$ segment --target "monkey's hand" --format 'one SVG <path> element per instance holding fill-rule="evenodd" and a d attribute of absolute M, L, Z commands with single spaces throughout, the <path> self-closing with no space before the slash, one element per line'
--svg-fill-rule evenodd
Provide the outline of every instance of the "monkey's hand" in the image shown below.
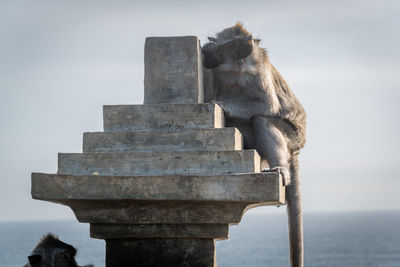
<path fill-rule="evenodd" d="M 206 68 L 215 68 L 219 66 L 222 62 L 222 55 L 219 48 L 217 44 L 213 42 L 208 42 L 203 46 L 201 51 L 202 53 L 202 58 L 203 66 Z"/>
<path fill-rule="evenodd" d="M 286 186 L 290 185 L 291 180 L 290 177 L 290 173 L 287 167 L 277 166 L 270 169 L 266 169 L 261 172 L 278 172 L 281 176 L 283 181 L 283 185 Z"/>

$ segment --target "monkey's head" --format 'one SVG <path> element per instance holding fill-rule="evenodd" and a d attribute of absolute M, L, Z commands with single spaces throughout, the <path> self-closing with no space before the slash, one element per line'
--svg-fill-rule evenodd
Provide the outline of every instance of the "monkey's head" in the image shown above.
<path fill-rule="evenodd" d="M 243 63 L 243 61 L 255 52 L 257 52 L 260 39 L 253 39 L 252 34 L 244 28 L 244 27 L 240 22 L 235 25 L 225 29 L 216 35 L 216 37 L 210 37 L 208 38 L 210 42 L 204 45 L 202 51 L 203 65 L 207 68 L 215 68 L 225 63 L 231 64 L 233 63 Z"/>
<path fill-rule="evenodd" d="M 59 239 L 51 234 L 46 234 L 35 248 L 32 253 L 28 258 L 30 264 L 25 266 L 36 267 L 78 267 L 74 257 L 76 253 L 76 249 L 72 246 L 59 240 Z"/>
<path fill-rule="evenodd" d="M 216 38 L 210 37 L 209 38 L 210 41 L 213 41 L 220 45 L 233 40 L 238 39 L 252 39 L 252 34 L 245 29 L 243 25 L 243 24 L 238 22 L 233 26 L 225 29 L 219 33 L 217 33 Z"/>

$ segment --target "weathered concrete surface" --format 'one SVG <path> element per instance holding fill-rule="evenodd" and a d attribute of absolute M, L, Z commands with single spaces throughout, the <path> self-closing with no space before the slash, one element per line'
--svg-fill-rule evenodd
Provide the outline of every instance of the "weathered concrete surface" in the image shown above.
<path fill-rule="evenodd" d="M 261 171 L 261 158 L 255 150 L 251 149 L 250 150 L 230 151 L 188 151 L 144 152 L 104 153 L 58 153 L 58 174 L 84 174 L 115 175 L 165 175 L 188 174 L 217 174 L 240 173 L 256 173 Z"/>
<path fill-rule="evenodd" d="M 96 132 L 84 133 L 83 138 L 83 152 L 121 152 L 144 151 L 194 151 L 199 150 L 203 151 L 232 150 L 239 150 L 243 149 L 243 142 L 241 133 L 236 128 L 222 128 L 218 129 L 203 129 L 171 130 L 139 130 L 128 132 Z"/>
<path fill-rule="evenodd" d="M 278 202 L 284 191 L 281 180 L 278 174 L 274 172 L 269 172 L 265 173 L 233 174 L 204 176 L 198 175 L 156 176 L 115 176 L 54 174 L 32 173 L 32 196 L 35 198 L 49 200 L 128 200 L 145 200 L 149 201 L 164 200 L 206 201 L 261 202 Z"/>
<path fill-rule="evenodd" d="M 279 173 L 270 173 L 199 176 L 169 176 L 149 177 L 125 176 L 63 175 L 36 173 L 32 173 L 32 198 L 61 203 L 71 207 L 80 222 L 84 222 L 108 224 L 211 224 L 234 224 L 239 223 L 244 211 L 250 208 L 261 205 L 280 205 L 285 203 L 285 193 Z"/>
<path fill-rule="evenodd" d="M 199 41 L 196 36 L 183 36 L 179 37 L 152 37 L 146 38 L 145 49 L 145 66 L 144 89 L 144 104 L 173 103 L 178 103 L 187 104 L 191 103 L 195 104 L 203 102 L 203 80 L 202 71 L 201 50 Z"/>
<path fill-rule="evenodd" d="M 189 267 L 216 267 L 215 252 L 215 241 L 212 239 L 136 239 L 132 240 L 124 239 L 106 239 L 106 267 L 129 267 L 136 266 Z"/>
<path fill-rule="evenodd" d="M 228 224 L 102 224 L 92 223 L 90 226 L 90 236 L 94 238 L 106 239 L 121 238 L 135 238 L 139 239 L 148 238 L 201 238 L 216 239 L 220 240 L 228 238 L 229 226 Z"/>
<path fill-rule="evenodd" d="M 224 125 L 224 115 L 222 109 L 216 104 L 159 104 L 155 105 L 117 105 L 103 106 L 104 131 L 127 131 L 134 130 L 157 129 L 190 129 L 213 128 L 222 128 Z"/>
<path fill-rule="evenodd" d="M 68 206 L 73 210 L 76 217 L 80 222 L 110 224 L 230 224 L 230 225 L 239 223 L 245 210 L 260 205 L 273 205 L 274 203 L 270 202 L 256 203 L 242 202 L 202 201 L 141 201 L 119 200 L 110 201 L 104 200 L 56 200 L 55 202 L 64 204 Z"/>

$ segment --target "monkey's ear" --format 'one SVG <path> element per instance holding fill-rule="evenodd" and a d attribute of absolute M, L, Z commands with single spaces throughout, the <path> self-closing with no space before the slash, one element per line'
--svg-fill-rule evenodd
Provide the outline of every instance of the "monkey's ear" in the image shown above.
<path fill-rule="evenodd" d="M 40 263 L 42 259 L 42 256 L 40 255 L 35 254 L 35 255 L 28 256 L 28 258 L 29 262 L 32 267 L 39 266 Z"/>
<path fill-rule="evenodd" d="M 208 39 L 209 41 L 217 43 L 217 39 L 213 37 L 208 37 Z"/>

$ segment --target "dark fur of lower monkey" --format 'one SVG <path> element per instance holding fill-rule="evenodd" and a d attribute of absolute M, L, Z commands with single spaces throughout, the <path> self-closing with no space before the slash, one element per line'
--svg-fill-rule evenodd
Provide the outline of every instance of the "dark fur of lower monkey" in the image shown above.
<path fill-rule="evenodd" d="M 204 68 L 211 68 L 213 93 L 210 99 L 220 105 L 225 113 L 227 126 L 237 127 L 243 134 L 245 148 L 257 149 L 263 159 L 267 161 L 270 168 L 277 167 L 284 167 L 285 175 L 290 176 L 291 182 L 286 187 L 286 198 L 288 206 L 290 251 L 291 266 L 303 266 L 303 236 L 302 213 L 297 155 L 305 143 L 306 117 L 304 109 L 284 79 L 270 62 L 266 50 L 260 47 L 260 40 L 256 39 L 239 23 L 234 26 L 226 29 L 214 36 L 209 38 L 210 42 L 203 46 L 202 51 Z M 277 155 L 286 160 L 286 166 L 277 166 L 270 153 L 266 151 L 265 147 L 275 150 Z M 260 136 L 261 130 L 254 127 L 264 127 L 271 132 L 275 131 L 275 135 Z M 250 48 L 243 42 L 236 45 L 226 45 L 230 43 L 236 43 L 239 39 L 246 40 L 251 39 Z M 233 49 L 245 49 L 250 54 L 228 51 Z M 260 140 L 270 144 L 263 147 L 259 145 Z M 233 57 L 228 55 L 243 55 L 243 57 Z M 280 139 L 272 140 L 274 136 L 280 136 Z"/>
<path fill-rule="evenodd" d="M 78 266 L 75 260 L 76 249 L 72 246 L 59 240 L 58 237 L 51 234 L 46 234 L 40 241 L 34 249 L 31 254 L 28 258 L 29 262 L 23 267 L 93 267 L 93 265 Z"/>

